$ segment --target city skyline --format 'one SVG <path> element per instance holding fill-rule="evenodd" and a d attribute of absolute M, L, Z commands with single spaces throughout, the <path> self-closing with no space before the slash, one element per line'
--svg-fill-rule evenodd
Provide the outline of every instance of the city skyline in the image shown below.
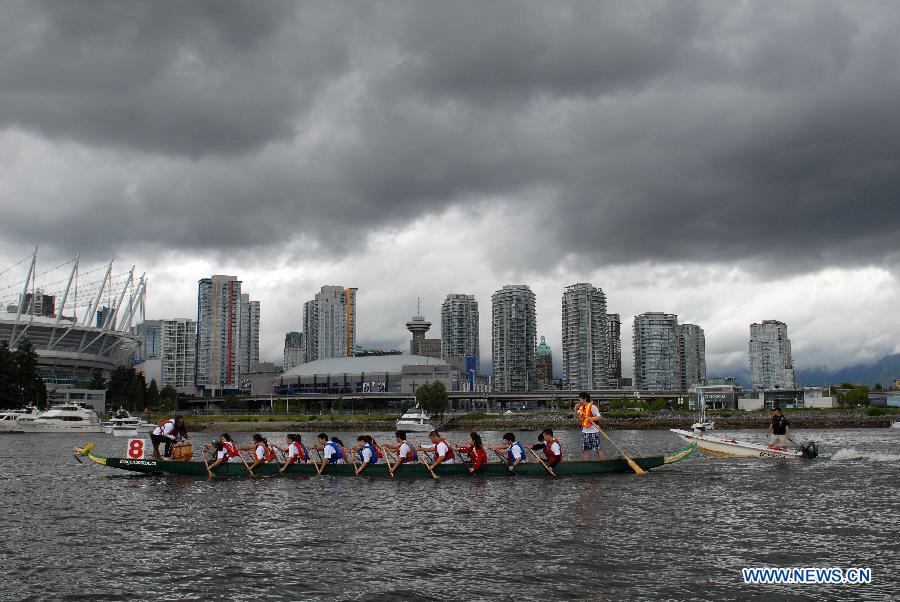
<path fill-rule="evenodd" d="M 600 3 L 570 10 L 555 3 L 514 4 L 517 17 L 499 37 L 490 19 L 470 19 L 444 5 L 366 7 L 267 3 L 246 14 L 200 7 L 182 19 L 157 4 L 133 11 L 72 3 L 63 15 L 43 3 L 19 3 L 11 11 L 7 43 L 20 51 L 4 56 L 7 94 L 0 103 L 0 140 L 3 218 L 0 224 L 0 267 L 12 266 L 37 243 L 45 266 L 60 264 L 78 249 L 86 266 L 118 255 L 120 265 L 137 264 L 150 275 L 148 318 L 194 317 L 193 282 L 207 273 L 238 274 L 262 306 L 260 361 L 281 358 L 284 332 L 300 331 L 298 300 L 310 299 L 323 282 L 351 283 L 360 289 L 359 340 L 373 346 L 404 348 L 415 297 L 434 322 L 447 292 L 466 291 L 479 301 L 482 364 L 491 362 L 486 309 L 491 293 L 505 282 L 527 282 L 535 293 L 538 331 L 561 357 L 559 291 L 573 282 L 591 282 L 603 289 L 624 324 L 645 311 L 658 308 L 704 327 L 709 375 L 747 373 L 747 324 L 773 318 L 789 323 L 796 368 L 850 366 L 900 351 L 900 317 L 892 306 L 900 294 L 900 212 L 896 211 L 897 170 L 885 169 L 900 152 L 896 82 L 871 68 L 900 47 L 895 31 L 900 5 L 796 2 L 773 10 L 751 3 L 701 3 L 682 10 Z M 623 373 L 632 373 L 631 340 L 622 341 Z"/>

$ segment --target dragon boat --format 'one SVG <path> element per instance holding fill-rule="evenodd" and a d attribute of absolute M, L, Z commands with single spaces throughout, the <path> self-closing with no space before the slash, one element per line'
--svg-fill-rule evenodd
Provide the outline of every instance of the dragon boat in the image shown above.
<path fill-rule="evenodd" d="M 99 465 L 139 473 L 208 477 L 207 464 L 201 461 L 182 461 L 105 457 L 93 453 L 90 445 L 73 448 L 77 458 L 84 457 Z M 587 476 L 611 473 L 630 473 L 632 469 L 625 460 L 620 458 L 600 461 L 580 461 L 562 462 L 553 469 L 556 476 Z M 547 477 L 549 472 L 540 462 L 521 463 L 514 472 L 510 471 L 507 464 L 500 462 L 484 464 L 477 474 L 484 477 L 497 477 L 526 476 Z M 697 452 L 697 444 L 692 444 L 670 455 L 633 458 L 644 471 L 678 462 Z M 431 474 L 423 464 L 414 463 L 402 465 L 395 470 L 393 478 L 432 478 Z M 247 467 L 242 463 L 231 463 L 220 464 L 212 471 L 215 477 L 250 477 Z M 440 464 L 434 471 L 436 477 L 472 477 L 465 463 Z M 282 476 L 299 477 L 317 476 L 317 466 L 312 463 L 290 464 Z M 322 476 L 356 477 L 354 464 L 326 464 Z M 368 466 L 360 476 L 375 478 L 391 478 L 387 465 L 380 463 Z M 253 468 L 253 477 L 279 476 L 279 463 L 266 463 Z"/>

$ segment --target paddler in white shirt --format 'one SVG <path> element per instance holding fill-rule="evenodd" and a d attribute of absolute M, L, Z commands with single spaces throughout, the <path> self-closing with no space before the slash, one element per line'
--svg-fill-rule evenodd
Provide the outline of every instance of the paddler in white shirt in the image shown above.
<path fill-rule="evenodd" d="M 430 469 L 433 470 L 442 463 L 451 464 L 454 460 L 454 452 L 452 447 L 441 435 L 437 430 L 429 432 L 429 438 L 433 444 L 426 444 L 419 447 L 421 451 L 433 452 L 434 456 L 434 462 L 430 465 Z"/>

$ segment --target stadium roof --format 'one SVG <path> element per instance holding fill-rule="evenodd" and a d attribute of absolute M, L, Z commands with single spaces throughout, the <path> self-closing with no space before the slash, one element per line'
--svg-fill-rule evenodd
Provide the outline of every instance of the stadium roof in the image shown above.
<path fill-rule="evenodd" d="M 281 377 L 311 376 L 317 374 L 358 374 L 364 372 L 374 372 L 401 373 L 404 366 L 411 365 L 448 365 L 445 361 L 435 358 L 416 355 L 385 355 L 383 356 L 355 357 L 342 357 L 319 360 L 298 365 L 285 372 Z"/>

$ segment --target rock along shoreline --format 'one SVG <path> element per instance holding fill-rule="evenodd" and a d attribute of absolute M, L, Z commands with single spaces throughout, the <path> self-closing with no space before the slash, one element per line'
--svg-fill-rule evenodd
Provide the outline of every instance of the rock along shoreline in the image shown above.
<path fill-rule="evenodd" d="M 191 421 L 187 426 L 194 431 L 227 432 L 297 432 L 328 431 L 375 432 L 394 431 L 395 419 L 386 420 L 358 419 L 344 417 L 329 419 L 324 417 L 309 421 L 281 420 L 276 416 L 269 419 L 254 421 L 230 421 L 223 417 L 212 417 L 208 420 Z M 572 429 L 578 427 L 572 415 L 522 415 L 454 417 L 444 421 L 440 426 L 441 430 L 534 431 L 548 428 Z M 849 410 L 845 412 L 823 411 L 785 412 L 793 429 L 888 428 L 894 415 L 870 416 L 863 413 Z M 602 425 L 605 430 L 643 430 L 681 428 L 688 428 L 697 419 L 694 414 L 672 413 L 661 413 L 652 417 L 630 418 L 604 418 Z M 766 429 L 770 420 L 770 413 L 755 412 L 741 415 L 723 416 L 710 416 L 718 430 L 739 429 Z"/>

